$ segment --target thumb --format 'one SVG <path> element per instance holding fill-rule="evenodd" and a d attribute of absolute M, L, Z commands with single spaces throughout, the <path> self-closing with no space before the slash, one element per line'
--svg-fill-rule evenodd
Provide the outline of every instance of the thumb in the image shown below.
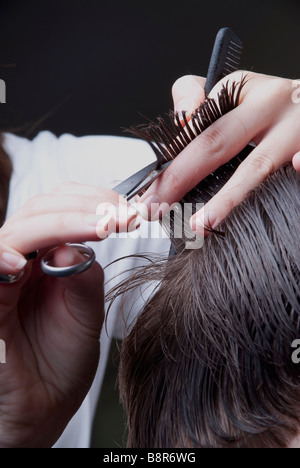
<path fill-rule="evenodd" d="M 205 93 L 204 88 L 206 79 L 205 78 L 192 75 L 187 75 L 178 79 L 174 84 L 172 88 L 172 93 L 174 105 L 175 112 L 187 111 L 188 114 L 192 114 L 195 109 L 205 100 Z"/>
<path fill-rule="evenodd" d="M 296 153 L 293 159 L 293 165 L 296 171 L 300 172 L 300 152 L 299 152 L 297 153 Z"/>
<path fill-rule="evenodd" d="M 65 286 L 65 298 L 66 306 L 73 317 L 82 325 L 90 329 L 100 332 L 104 318 L 104 273 L 101 267 L 98 263 L 94 263 L 92 267 L 87 271 L 75 276 L 57 279 Z M 60 267 L 65 267 L 81 263 L 87 259 L 73 247 L 63 245 L 57 250 L 53 260 L 55 266 Z"/>
<path fill-rule="evenodd" d="M 22 271 L 26 265 L 27 261 L 19 252 L 9 247 L 2 243 L 0 243 L 0 275 L 15 275 Z"/>

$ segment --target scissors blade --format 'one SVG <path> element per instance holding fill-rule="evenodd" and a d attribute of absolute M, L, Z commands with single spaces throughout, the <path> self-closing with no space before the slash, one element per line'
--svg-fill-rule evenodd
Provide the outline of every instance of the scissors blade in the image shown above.
<path fill-rule="evenodd" d="M 116 186 L 113 190 L 121 195 L 128 200 L 132 198 L 143 190 L 147 189 L 152 183 L 169 165 L 171 161 L 166 162 L 157 168 L 157 161 L 155 161 L 134 174 L 121 183 Z"/>

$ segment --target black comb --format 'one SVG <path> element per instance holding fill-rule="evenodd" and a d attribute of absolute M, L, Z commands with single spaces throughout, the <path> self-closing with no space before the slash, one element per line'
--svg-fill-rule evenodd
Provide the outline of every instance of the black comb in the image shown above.
<path fill-rule="evenodd" d="M 223 28 L 218 33 L 216 37 L 209 65 L 205 88 L 205 95 L 207 96 L 215 85 L 219 81 L 227 75 L 239 69 L 243 48 L 243 43 L 230 28 Z"/>
<path fill-rule="evenodd" d="M 193 140 L 218 119 L 238 106 L 241 92 L 247 77 L 242 75 L 240 82 L 223 83 L 216 99 L 211 99 L 208 95 L 213 87 L 223 78 L 240 68 L 240 64 L 243 48 L 243 44 L 230 28 L 223 28 L 217 33 L 209 65 L 205 88 L 205 100 L 192 114 L 188 120 L 187 111 L 182 111 L 181 115 L 170 111 L 166 119 L 159 117 L 154 121 L 147 119 L 148 123 L 130 127 L 126 131 L 147 142 L 155 153 L 158 162 L 172 160 Z M 230 162 L 224 165 L 225 170 L 230 166 L 232 175 L 237 166 L 249 153 L 253 148 L 248 147 L 234 158 L 234 163 Z M 176 247 L 171 242 L 170 257 L 176 254 Z M 207 227 L 207 230 L 223 236 L 220 232 Z M 218 179 L 218 175 L 214 173 L 210 176 Z M 161 222 L 164 227 L 163 218 Z M 205 178 L 202 183 L 206 182 Z"/>

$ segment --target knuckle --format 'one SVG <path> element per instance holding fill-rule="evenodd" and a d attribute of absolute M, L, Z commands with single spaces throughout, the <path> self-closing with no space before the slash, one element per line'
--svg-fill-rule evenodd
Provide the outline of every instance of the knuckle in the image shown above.
<path fill-rule="evenodd" d="M 91 196 L 85 195 L 79 196 L 81 197 L 76 198 L 77 209 L 81 212 L 84 212 L 88 210 L 91 212 L 92 212 L 96 211 L 97 201 L 96 203 L 96 198 L 94 198 Z"/>
<path fill-rule="evenodd" d="M 290 91 L 290 80 L 288 80 L 281 78 L 277 78 L 277 77 L 272 79 L 272 88 L 274 92 L 280 93 L 280 94 L 288 89 L 289 93 Z"/>
<path fill-rule="evenodd" d="M 37 207 L 46 197 L 46 195 L 44 194 L 38 194 L 33 197 L 26 202 L 22 209 L 23 214 L 25 215 L 25 214 L 29 216 L 35 213 L 35 211 Z"/>
<path fill-rule="evenodd" d="M 66 219 L 69 217 L 65 214 L 67 213 L 58 213 L 56 217 L 56 226 L 57 232 L 64 232 L 70 225 L 70 220 Z"/>
<path fill-rule="evenodd" d="M 180 179 L 178 174 L 173 170 L 166 170 L 162 176 L 164 180 L 162 182 L 162 186 L 171 187 L 172 187 L 172 190 L 177 191 L 180 186 Z"/>
<path fill-rule="evenodd" d="M 261 152 L 254 155 L 253 156 L 253 157 L 249 159 L 250 169 L 251 170 L 252 170 L 262 178 L 264 179 L 268 177 L 268 175 L 274 172 L 275 172 L 275 165 L 272 159 L 268 154 L 264 152 Z"/>
<path fill-rule="evenodd" d="M 244 120 L 243 116 L 235 113 L 232 113 L 231 118 L 231 124 L 232 128 L 236 128 L 241 140 L 246 140 L 250 141 L 251 139 L 250 130 L 251 130 L 247 125 L 246 121 Z"/>
<path fill-rule="evenodd" d="M 206 151 L 209 155 L 213 155 L 218 154 L 224 150 L 225 143 L 225 139 L 222 131 L 216 126 L 212 125 L 212 126 L 206 129 L 196 140 L 201 150 Z"/>
<path fill-rule="evenodd" d="M 275 77 L 266 81 L 266 91 L 270 96 L 271 98 L 275 99 L 286 100 L 290 100 L 290 97 L 292 93 L 292 90 L 291 81 L 287 79 Z"/>
<path fill-rule="evenodd" d="M 234 196 L 233 194 L 227 194 L 227 195 L 223 197 L 222 203 L 223 209 L 226 214 L 230 213 L 235 206 L 237 205 L 237 201 Z"/>

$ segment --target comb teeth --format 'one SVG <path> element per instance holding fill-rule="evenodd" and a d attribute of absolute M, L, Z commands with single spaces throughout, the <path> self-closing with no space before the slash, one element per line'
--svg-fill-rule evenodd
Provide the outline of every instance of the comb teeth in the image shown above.
<path fill-rule="evenodd" d="M 171 111 L 167 115 L 169 119 L 164 119 L 160 116 L 154 121 L 148 121 L 148 123 L 139 125 L 126 130 L 135 136 L 146 141 L 150 145 L 156 156 L 158 163 L 163 163 L 171 160 L 177 157 L 179 153 L 185 149 L 191 142 L 214 122 L 221 117 L 238 106 L 241 91 L 246 81 L 246 76 L 244 76 L 239 84 L 235 82 L 223 84 L 222 88 L 216 100 L 208 98 L 195 110 L 191 116 L 190 120 L 187 119 L 187 113 L 183 111 L 180 115 Z"/>
<path fill-rule="evenodd" d="M 239 42 L 232 40 L 230 40 L 229 43 L 229 47 L 234 49 L 235 50 L 236 50 L 241 53 L 242 53 L 243 47 L 242 43 L 240 40 Z"/>
<path fill-rule="evenodd" d="M 242 54 L 243 47 L 236 42 L 231 40 L 229 43 L 223 69 L 223 76 L 225 76 L 235 71 L 239 68 Z"/>

